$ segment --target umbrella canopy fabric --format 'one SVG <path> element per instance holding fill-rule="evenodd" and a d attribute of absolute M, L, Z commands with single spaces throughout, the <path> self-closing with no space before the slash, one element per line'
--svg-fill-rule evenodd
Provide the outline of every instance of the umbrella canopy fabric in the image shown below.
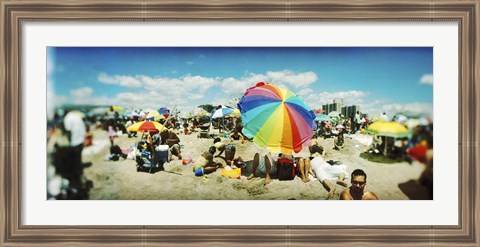
<path fill-rule="evenodd" d="M 123 107 L 119 106 L 112 106 L 113 111 L 125 111 L 125 109 Z"/>
<path fill-rule="evenodd" d="M 332 117 L 337 117 L 338 118 L 340 113 L 336 111 L 333 111 L 327 114 L 329 115 L 327 116 Z"/>
<path fill-rule="evenodd" d="M 317 115 L 318 114 L 323 114 L 324 112 L 324 110 L 322 109 L 317 109 L 315 111 L 314 109 L 314 113 Z"/>
<path fill-rule="evenodd" d="M 227 117 L 240 117 L 241 115 L 240 110 L 238 108 L 234 108 L 234 111 L 231 113 L 227 114 Z"/>
<path fill-rule="evenodd" d="M 389 122 L 379 121 L 373 123 L 368 126 L 368 132 L 374 134 L 381 136 L 393 137 L 394 138 L 411 137 L 411 132 L 403 125 L 397 122 L 393 121 Z"/>
<path fill-rule="evenodd" d="M 212 112 L 211 118 L 220 118 L 225 116 L 234 112 L 234 110 L 233 108 L 225 107 L 227 106 L 222 106 L 222 107 Z"/>
<path fill-rule="evenodd" d="M 170 110 L 166 107 L 162 107 L 158 109 L 158 112 L 166 118 L 168 118 L 170 114 Z"/>
<path fill-rule="evenodd" d="M 158 132 L 165 128 L 163 125 L 157 122 L 151 121 L 140 121 L 128 127 L 127 130 L 130 132 Z"/>
<path fill-rule="evenodd" d="M 256 86 L 247 89 L 238 104 L 244 127 L 242 131 L 246 136 L 253 139 L 254 143 L 261 147 L 265 147 L 270 151 L 290 154 L 293 152 L 300 152 L 304 146 L 309 146 L 313 131 L 315 115 L 311 109 L 304 102 L 299 96 L 285 89 L 279 88 L 270 83 L 259 82 Z"/>
<path fill-rule="evenodd" d="M 145 119 L 151 121 L 155 121 L 166 118 L 157 111 L 152 111 L 150 112 L 146 115 Z"/>
<path fill-rule="evenodd" d="M 328 116 L 324 114 L 316 114 L 315 120 L 320 122 L 322 121 L 329 122 L 333 122 L 333 120 Z"/>

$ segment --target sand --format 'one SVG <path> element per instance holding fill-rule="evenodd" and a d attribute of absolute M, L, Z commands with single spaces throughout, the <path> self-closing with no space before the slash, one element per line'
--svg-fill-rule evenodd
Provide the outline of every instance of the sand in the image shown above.
<path fill-rule="evenodd" d="M 94 145 L 84 148 L 83 155 L 83 162 L 92 162 L 92 166 L 85 169 L 84 173 L 87 178 L 93 181 L 94 186 L 90 192 L 90 200 L 286 200 L 290 199 L 301 200 L 327 200 L 327 191 L 317 179 L 310 176 L 310 181 L 305 183 L 298 177 L 291 181 L 280 181 L 274 178 L 271 183 L 264 187 L 262 178 L 246 179 L 250 173 L 254 154 L 263 150 L 253 143 L 248 141 L 243 144 L 238 141 L 233 142 L 236 146 L 238 155 L 247 161 L 247 167 L 242 170 L 242 175 L 240 179 L 227 178 L 220 175 L 220 170 L 202 177 L 196 177 L 192 170 L 192 164 L 182 165 L 182 161 L 175 158 L 165 165 L 165 170 L 152 174 L 145 172 L 137 172 L 135 160 L 105 161 L 105 156 L 109 154 L 110 145 L 106 131 L 96 129 L 94 133 Z M 347 165 L 349 175 L 354 169 L 361 168 L 368 174 L 367 189 L 373 191 L 383 200 L 394 200 L 427 199 L 425 189 L 414 181 L 420 176 L 424 168 L 423 164 L 416 162 L 409 164 L 405 162 L 390 164 L 384 164 L 369 162 L 359 156 L 371 140 L 370 136 L 358 134 L 347 136 L 345 148 L 339 151 L 333 149 L 333 139 L 320 139 L 321 144 L 325 147 L 328 153 L 326 159 L 338 160 Z M 213 144 L 213 139 L 203 139 L 197 137 L 197 132 L 190 135 L 178 134 L 181 140 L 183 157 L 195 159 Z M 114 142 L 123 149 L 127 149 L 139 141 L 140 137 L 129 138 L 125 135 L 120 135 Z M 333 199 L 338 199 L 340 192 L 346 188 L 338 185 Z M 210 133 L 219 133 L 216 129 Z M 306 154 L 305 149 L 302 154 Z"/>

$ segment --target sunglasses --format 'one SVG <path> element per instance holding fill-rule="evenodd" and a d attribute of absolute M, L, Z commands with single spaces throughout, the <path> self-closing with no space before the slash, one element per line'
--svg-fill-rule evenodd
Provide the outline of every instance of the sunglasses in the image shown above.
<path fill-rule="evenodd" d="M 352 181 L 352 184 L 361 185 L 363 185 L 367 182 L 357 181 Z"/>

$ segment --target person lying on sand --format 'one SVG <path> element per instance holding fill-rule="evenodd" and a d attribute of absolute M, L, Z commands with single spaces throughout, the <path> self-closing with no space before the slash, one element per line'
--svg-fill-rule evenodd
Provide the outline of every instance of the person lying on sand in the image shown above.
<path fill-rule="evenodd" d="M 213 158 L 213 153 L 214 155 L 216 149 L 212 146 L 209 150 L 202 153 L 198 158 L 194 160 L 193 167 L 193 171 L 196 175 L 199 174 L 198 176 L 211 173 L 222 167 L 222 163 L 214 163 Z"/>
<path fill-rule="evenodd" d="M 370 191 L 365 190 L 366 184 L 366 180 L 367 176 L 365 172 L 361 169 L 357 169 L 352 172 L 351 177 L 351 183 L 352 183 L 351 187 L 346 189 L 342 192 L 340 196 L 340 200 L 377 200 L 379 199 L 375 193 Z"/>
<path fill-rule="evenodd" d="M 335 193 L 336 189 L 335 183 L 345 187 L 348 185 L 343 181 L 348 174 L 346 171 L 347 166 L 343 164 L 337 165 L 332 165 L 328 163 L 319 155 L 315 154 L 314 158 L 310 161 L 311 167 L 317 178 L 322 184 L 328 193 L 328 199 L 331 199 Z"/>
<path fill-rule="evenodd" d="M 276 173 L 276 161 L 274 161 L 270 153 L 267 154 L 261 157 L 260 156 L 258 152 L 254 156 L 252 167 L 252 171 L 251 175 L 246 180 L 250 180 L 257 176 L 261 176 L 265 175 L 264 185 L 268 185 L 271 181 L 271 177 L 275 175 Z M 258 170 L 256 169 L 259 168 Z"/>
<path fill-rule="evenodd" d="M 309 182 L 311 180 L 307 177 L 310 173 L 313 177 L 315 175 L 311 169 L 310 158 L 306 157 L 308 158 L 295 158 L 295 163 L 297 164 L 296 169 L 296 174 L 300 176 L 301 180 L 305 183 Z"/>

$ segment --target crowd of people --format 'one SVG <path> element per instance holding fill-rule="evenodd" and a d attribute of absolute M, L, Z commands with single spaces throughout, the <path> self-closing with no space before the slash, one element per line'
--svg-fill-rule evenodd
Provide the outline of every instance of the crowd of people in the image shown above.
<path fill-rule="evenodd" d="M 255 153 L 254 157 L 242 157 L 236 154 L 236 144 L 251 140 L 242 133 L 242 123 L 240 118 L 231 118 L 213 123 L 219 134 L 225 132 L 212 140 L 212 145 L 195 159 L 191 159 L 193 174 L 197 176 L 203 176 L 221 169 L 232 170 L 246 168 L 247 160 L 251 161 L 251 173 L 246 180 L 252 180 L 258 177 L 264 178 L 263 184 L 268 185 L 274 179 L 293 180 L 296 175 L 306 184 L 312 177 L 317 179 L 328 193 L 327 199 L 333 198 L 339 185 L 346 188 L 339 194 L 341 200 L 375 200 L 379 197 L 373 192 L 365 190 L 367 176 L 364 170 L 356 169 L 350 176 L 350 188 L 346 181 L 349 177 L 347 165 L 340 161 L 328 160 L 328 153 L 340 151 L 345 148 L 345 134 L 357 133 L 369 123 L 361 119 L 357 112 L 355 118 L 343 119 L 340 114 L 335 132 L 330 122 L 320 122 L 312 137 L 307 155 L 296 157 L 291 154 Z M 92 164 L 83 163 L 81 154 L 83 147 L 92 144 L 92 127 L 101 128 L 108 133 L 111 160 L 126 159 L 129 150 L 125 151 L 116 145 L 115 140 L 120 133 L 132 138 L 140 138 L 135 153 L 136 164 L 150 162 L 152 166 L 159 165 L 156 156 L 161 147 L 167 147 L 168 157 L 164 162 L 169 162 L 174 156 L 183 162 L 182 150 L 180 134 L 187 135 L 197 132 L 202 123 L 198 118 L 180 119 L 174 116 L 158 120 L 164 126 L 162 130 L 139 133 L 127 129 L 142 119 L 138 116 L 122 117 L 111 107 L 102 117 L 97 118 L 73 111 L 64 113 L 63 119 L 57 116 L 49 123 L 49 142 L 55 143 L 51 152 L 52 160 L 50 165 L 48 195 L 48 199 L 88 199 L 88 191 L 95 185 L 85 177 L 82 170 Z M 433 194 L 433 163 L 432 126 L 418 126 L 411 138 L 400 138 L 400 146 L 390 142 L 396 140 L 374 135 L 372 143 L 364 152 L 376 153 L 386 145 L 392 148 L 390 152 L 411 163 L 412 158 L 408 150 L 421 144 L 427 145 L 427 152 L 421 157 L 415 158 L 426 165 L 425 171 L 420 175 L 419 182 Z M 320 141 L 333 136 L 333 151 L 326 150 Z M 68 138 L 68 144 L 60 146 L 52 136 L 62 135 Z"/>

